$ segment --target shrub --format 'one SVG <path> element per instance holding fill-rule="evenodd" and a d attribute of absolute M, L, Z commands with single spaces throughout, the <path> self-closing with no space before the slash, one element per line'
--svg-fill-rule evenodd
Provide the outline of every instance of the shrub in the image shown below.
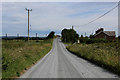
<path fill-rule="evenodd" d="M 81 38 L 79 39 L 81 43 L 91 44 L 94 43 L 104 43 L 109 42 L 107 40 L 103 39 L 94 39 L 96 38 L 90 39 L 86 37 L 83 38 Z"/>
<path fill-rule="evenodd" d="M 109 42 L 111 43 L 98 43 L 92 44 L 86 45 L 88 44 L 82 44 L 70 45 L 65 48 L 69 49 L 67 50 L 78 56 L 88 60 L 94 63 L 107 69 L 118 74 L 119 76 L 120 74 L 120 44 L 119 42 L 113 43 L 115 42 Z M 86 43 L 92 43 L 92 41 L 96 41 L 93 39 L 88 39 L 90 40 Z M 100 39 L 101 40 L 95 40 L 97 41 L 102 41 L 104 42 L 104 40 Z"/>
<path fill-rule="evenodd" d="M 87 44 L 95 43 L 95 40 L 91 39 L 89 39 L 86 41 L 86 45 Z"/>

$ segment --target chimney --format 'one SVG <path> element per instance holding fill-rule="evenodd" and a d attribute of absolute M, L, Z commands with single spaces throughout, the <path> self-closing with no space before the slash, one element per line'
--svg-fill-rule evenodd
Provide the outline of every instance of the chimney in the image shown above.
<path fill-rule="evenodd" d="M 98 29 L 98 31 L 97 29 L 96 34 L 105 30 L 102 28 Z"/>

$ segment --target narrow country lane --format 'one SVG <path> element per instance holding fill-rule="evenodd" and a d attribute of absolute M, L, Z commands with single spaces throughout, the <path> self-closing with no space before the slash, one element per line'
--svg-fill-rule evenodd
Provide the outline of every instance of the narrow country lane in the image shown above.
<path fill-rule="evenodd" d="M 59 38 L 55 38 L 57 39 L 54 39 L 53 43 L 53 47 L 51 51 L 44 57 L 35 65 L 29 69 L 26 73 L 25 73 L 19 78 L 113 78 L 117 77 L 116 75 L 109 72 L 89 62 L 74 55 L 67 51 L 64 45 Z"/>

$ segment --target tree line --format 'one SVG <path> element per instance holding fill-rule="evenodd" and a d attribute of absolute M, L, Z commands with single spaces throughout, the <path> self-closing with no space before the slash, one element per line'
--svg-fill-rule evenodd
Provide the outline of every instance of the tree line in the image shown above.
<path fill-rule="evenodd" d="M 76 31 L 72 28 L 73 29 L 66 29 L 66 28 L 62 30 L 61 33 L 62 41 L 64 42 L 68 42 L 73 43 L 78 42 L 78 39 L 80 43 L 92 44 L 93 43 L 103 43 L 112 42 L 107 40 L 102 38 L 98 39 L 93 37 L 95 36 L 91 34 L 91 35 L 83 37 L 83 35 L 80 36 L 80 38 Z M 116 42 L 120 41 L 120 36 L 113 41 Z"/>
<path fill-rule="evenodd" d="M 55 37 L 55 32 L 53 31 L 51 31 L 47 37 L 30 37 L 30 40 L 41 40 L 50 39 Z M 7 37 L 2 37 L 2 40 L 23 40 L 27 41 L 28 37 L 13 37 L 5 36 Z"/>

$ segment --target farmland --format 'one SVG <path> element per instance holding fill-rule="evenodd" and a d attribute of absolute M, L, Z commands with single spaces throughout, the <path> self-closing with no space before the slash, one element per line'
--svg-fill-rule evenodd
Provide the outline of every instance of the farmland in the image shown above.
<path fill-rule="evenodd" d="M 18 77 L 22 74 L 33 65 L 38 61 L 51 50 L 52 46 L 52 42 L 53 40 L 51 39 L 47 39 L 49 40 L 40 40 L 36 42 L 35 40 L 31 40 L 28 42 L 23 41 L 25 40 L 2 40 L 2 76 L 3 78 Z"/>
<path fill-rule="evenodd" d="M 109 42 L 107 43 L 100 43 L 86 44 L 82 43 L 78 44 L 69 44 L 66 48 L 71 52 L 76 55 L 92 62 L 111 71 L 116 73 L 120 75 L 120 43 L 118 42 Z"/>

